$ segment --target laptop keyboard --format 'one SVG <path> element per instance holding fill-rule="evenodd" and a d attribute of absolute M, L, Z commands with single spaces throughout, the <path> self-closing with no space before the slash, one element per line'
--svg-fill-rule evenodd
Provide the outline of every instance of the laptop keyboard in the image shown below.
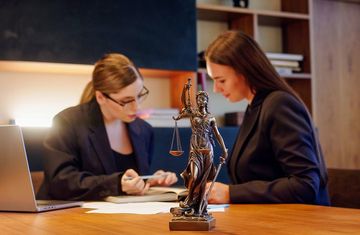
<path fill-rule="evenodd" d="M 68 201 L 52 200 L 36 200 L 38 206 L 49 206 L 53 205 L 66 204 L 70 202 Z"/>

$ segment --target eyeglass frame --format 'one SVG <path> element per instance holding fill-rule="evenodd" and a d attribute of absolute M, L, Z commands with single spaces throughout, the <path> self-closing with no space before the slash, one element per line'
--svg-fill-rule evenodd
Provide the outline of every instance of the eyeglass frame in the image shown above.
<path fill-rule="evenodd" d="M 105 96 L 108 99 L 114 102 L 124 108 L 125 106 L 130 104 L 138 100 L 142 97 L 147 96 L 150 92 L 144 85 L 142 90 L 146 90 L 144 91 L 146 92 L 138 94 L 136 98 L 129 101 L 124 102 L 118 101 L 113 98 L 108 95 L 110 94 L 102 93 L 104 97 Z M 140 104 L 142 102 L 141 100 Z"/>

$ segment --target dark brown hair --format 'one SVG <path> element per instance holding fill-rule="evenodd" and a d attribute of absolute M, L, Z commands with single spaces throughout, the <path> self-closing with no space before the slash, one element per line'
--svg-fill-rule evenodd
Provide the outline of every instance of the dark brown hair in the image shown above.
<path fill-rule="evenodd" d="M 227 31 L 218 36 L 208 47 L 205 53 L 205 59 L 210 62 L 231 67 L 239 74 L 243 75 L 252 92 L 281 90 L 289 93 L 302 102 L 301 100 L 291 87 L 279 76 L 256 41 L 249 36 L 240 31 Z"/>
<path fill-rule="evenodd" d="M 219 36 L 215 41 L 210 44 L 205 53 L 205 60 L 214 63 L 232 67 L 238 74 L 242 74 L 245 78 L 247 83 L 252 91 L 258 92 L 259 91 L 272 91 L 279 90 L 287 92 L 292 95 L 302 103 L 305 109 L 307 109 L 303 102 L 293 90 L 277 73 L 264 53 L 254 39 L 239 31 L 227 31 Z M 324 186 L 327 181 L 327 175 L 326 168 L 316 134 L 316 131 L 311 120 L 310 114 L 308 113 L 310 121 L 312 126 L 315 143 L 315 150 L 320 166 L 319 166 L 321 177 L 321 182 Z"/>
<path fill-rule="evenodd" d="M 96 90 L 106 94 L 115 93 L 127 86 L 133 83 L 138 78 L 143 79 L 140 73 L 131 60 L 122 54 L 114 53 L 109 54 L 105 54 L 101 59 L 96 62 L 94 70 L 93 69 L 92 79 L 86 86 L 81 97 L 80 102 L 82 104 L 90 101 L 95 95 Z"/>

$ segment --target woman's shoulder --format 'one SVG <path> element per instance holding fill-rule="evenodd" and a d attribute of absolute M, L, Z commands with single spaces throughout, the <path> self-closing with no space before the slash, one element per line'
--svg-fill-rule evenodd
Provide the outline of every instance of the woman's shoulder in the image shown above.
<path fill-rule="evenodd" d="M 275 116 L 282 115 L 288 115 L 292 113 L 306 116 L 307 111 L 305 106 L 298 98 L 291 94 L 287 92 L 283 91 L 273 91 L 266 97 L 263 103 L 262 108 L 263 112 L 262 112 L 265 117 Z"/>
<path fill-rule="evenodd" d="M 81 104 L 69 107 L 64 109 L 54 116 L 54 119 L 61 119 L 65 120 L 69 122 L 80 122 L 84 123 L 87 122 L 90 117 L 93 118 L 96 116 L 94 112 L 97 112 L 95 107 L 93 107 L 97 105 L 90 102 L 89 103 Z"/>
<path fill-rule="evenodd" d="M 68 107 L 59 112 L 56 116 L 67 117 L 77 116 L 78 115 L 82 113 L 86 112 L 88 104 L 79 104 L 79 105 Z"/>
<path fill-rule="evenodd" d="M 296 97 L 294 95 L 284 91 L 274 91 L 269 94 L 268 94 L 263 103 L 264 108 L 271 108 L 272 110 L 276 110 L 283 107 L 295 107 L 302 108 L 304 107 L 302 102 Z"/>
<path fill-rule="evenodd" d="M 293 95 L 285 91 L 277 90 L 278 91 L 273 91 L 270 93 L 268 95 L 265 100 L 273 102 L 275 101 L 280 102 L 297 102 L 297 98 Z"/>

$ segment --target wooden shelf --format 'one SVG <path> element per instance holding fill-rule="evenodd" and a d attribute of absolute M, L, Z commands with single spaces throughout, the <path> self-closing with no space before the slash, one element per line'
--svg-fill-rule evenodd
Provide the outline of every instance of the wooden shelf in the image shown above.
<path fill-rule="evenodd" d="M 63 74 L 86 75 L 91 75 L 95 65 L 81 64 L 54 63 L 42 62 L 18 61 L 0 61 L 0 72 L 9 72 L 32 73 L 40 73 Z M 150 69 L 144 68 L 140 68 L 140 72 L 144 77 L 167 78 L 173 77 L 181 75 L 185 73 L 192 73 L 192 71 L 168 70 Z"/>
<path fill-rule="evenodd" d="M 0 61 L 0 72 L 32 73 L 46 73 L 50 74 L 73 75 L 82 75 L 91 77 L 94 66 L 95 65 L 79 64 L 53 63 L 43 62 L 13 61 Z M 140 72 L 144 77 L 159 78 L 165 78 L 170 79 L 171 99 L 171 107 L 181 108 L 182 106 L 180 99 L 183 85 L 186 83 L 188 78 L 192 78 L 194 80 L 196 77 L 196 71 L 187 71 L 165 70 L 154 69 L 140 68 Z M 196 90 L 194 87 L 194 91 Z"/>
<path fill-rule="evenodd" d="M 298 13 L 289 12 L 279 11 L 260 10 L 254 10 L 257 15 L 261 16 L 276 17 L 281 18 L 285 18 L 297 20 L 309 20 L 309 16 L 308 14 Z"/>
<path fill-rule="evenodd" d="M 282 77 L 286 79 L 295 79 L 310 80 L 311 78 L 311 74 L 307 73 L 293 73 L 295 74 L 285 75 L 280 75 L 280 77 Z M 203 73 L 207 74 L 207 70 L 204 68 L 199 68 L 198 71 L 198 73 Z"/>
<path fill-rule="evenodd" d="M 202 4 L 199 3 L 196 5 L 197 9 L 197 19 L 201 20 L 216 21 L 223 21 L 225 22 L 237 16 L 238 15 L 252 15 L 254 14 L 251 10 L 247 9 L 230 7 L 226 6 L 222 6 L 211 4 Z"/>
<path fill-rule="evenodd" d="M 274 15 L 268 14 L 270 15 L 264 14 L 266 15 L 257 15 L 259 25 L 272 26 L 281 26 L 293 23 L 294 22 L 300 21 L 304 21 L 304 22 L 308 21 L 308 16 L 306 17 L 289 17 L 286 15 Z"/>
<path fill-rule="evenodd" d="M 300 96 L 308 107 L 311 113 L 312 102 L 311 93 L 311 65 L 310 36 L 309 30 L 311 17 L 309 14 L 309 4 L 308 0 L 281 0 L 281 10 L 277 11 L 272 10 L 241 8 L 203 3 L 197 3 L 198 20 L 221 22 L 227 23 L 229 29 L 240 30 L 251 36 L 260 43 L 263 40 L 260 26 L 270 26 L 278 28 L 281 34 L 279 37 L 281 41 L 276 43 L 281 44 L 281 53 L 299 54 L 303 55 L 304 59 L 301 63 L 301 69 L 302 73 L 295 73 L 290 75 L 282 76 L 288 83 Z M 207 72 L 203 69 L 199 69 L 198 72 Z"/>
<path fill-rule="evenodd" d="M 307 73 L 295 73 L 293 74 L 284 76 L 280 76 L 286 79 L 297 79 L 310 80 L 311 78 L 311 74 Z"/>
<path fill-rule="evenodd" d="M 251 9 L 238 8 L 229 6 L 225 6 L 210 4 L 202 3 L 198 3 L 197 6 L 198 19 L 202 20 L 217 21 L 227 21 L 232 19 L 239 15 L 254 15 L 259 17 L 260 24 L 269 24 L 271 25 L 276 24 L 280 24 L 294 20 L 309 20 L 309 16 L 308 14 L 288 12 L 278 11 Z"/>

